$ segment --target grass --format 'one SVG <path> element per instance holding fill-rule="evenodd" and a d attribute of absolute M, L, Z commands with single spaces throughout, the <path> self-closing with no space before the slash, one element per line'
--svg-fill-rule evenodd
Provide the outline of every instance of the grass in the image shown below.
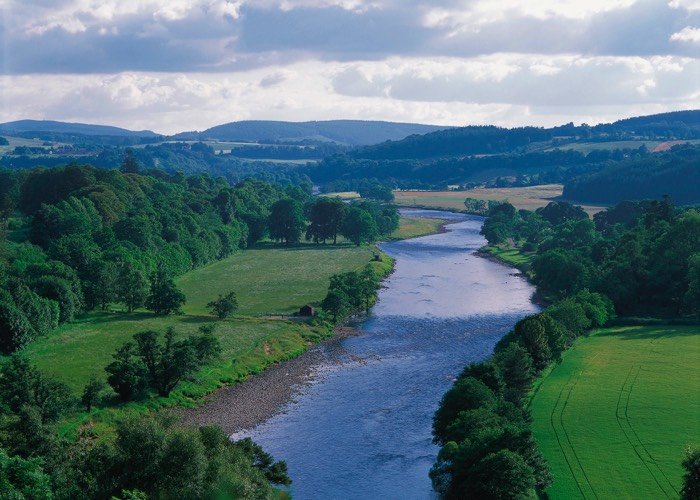
<path fill-rule="evenodd" d="M 345 191 L 347 192 L 342 192 L 322 193 L 321 196 L 332 198 L 340 198 L 344 200 L 349 200 L 360 199 L 361 197 L 359 193 L 354 191 Z"/>
<path fill-rule="evenodd" d="M 396 240 L 413 238 L 436 233 L 440 231 L 441 226 L 445 224 L 447 221 L 443 219 L 438 219 L 414 217 L 400 217 L 399 228 L 390 235 L 390 240 Z"/>
<path fill-rule="evenodd" d="M 394 191 L 396 203 L 401 206 L 416 206 L 425 208 L 455 210 L 460 211 L 465 211 L 464 200 L 468 197 L 478 199 L 500 201 L 507 200 L 519 209 L 533 210 L 545 206 L 550 202 L 561 197 L 564 188 L 560 183 L 525 187 L 503 188 L 478 188 L 460 191 Z M 590 215 L 605 209 L 601 206 L 581 205 Z"/>
<path fill-rule="evenodd" d="M 517 248 L 510 247 L 490 246 L 485 246 L 482 250 L 490 254 L 497 259 L 524 272 L 528 272 L 531 266 L 535 253 L 533 252 L 524 252 Z"/>
<path fill-rule="evenodd" d="M 681 463 L 686 445 L 698 445 L 700 420 L 700 379 L 697 362 L 700 357 L 700 326 L 629 326 L 597 330 L 590 337 L 580 339 L 573 348 L 564 354 L 563 361 L 542 378 L 531 402 L 534 435 L 554 475 L 554 484 L 547 492 L 550 498 L 630 498 L 641 499 L 678 498 L 682 474 Z"/>
<path fill-rule="evenodd" d="M 67 383 L 78 394 L 91 377 L 105 378 L 104 367 L 109 363 L 115 350 L 139 331 L 150 329 L 161 331 L 172 325 L 179 337 L 196 332 L 200 325 L 216 321 L 218 327 L 215 333 L 222 344 L 223 351 L 218 361 L 202 370 L 196 382 L 182 385 L 163 404 L 185 404 L 225 383 L 235 382 L 260 371 L 272 363 L 298 355 L 312 342 L 331 334 L 327 324 L 317 326 L 292 320 L 277 320 L 255 317 L 260 314 L 293 312 L 305 303 L 321 301 L 326 292 L 329 279 L 332 274 L 360 268 L 370 262 L 376 252 L 373 247 L 299 245 L 290 249 L 274 248 L 250 249 L 185 275 L 177 281 L 188 299 L 182 316 L 159 317 L 142 310 L 130 314 L 118 311 L 91 313 L 31 344 L 24 351 L 41 370 Z M 231 289 L 237 293 L 240 306 L 237 317 L 217 322 L 206 310 L 206 303 Z M 391 269 L 390 259 L 386 256 L 383 262 L 373 263 L 385 274 Z"/>

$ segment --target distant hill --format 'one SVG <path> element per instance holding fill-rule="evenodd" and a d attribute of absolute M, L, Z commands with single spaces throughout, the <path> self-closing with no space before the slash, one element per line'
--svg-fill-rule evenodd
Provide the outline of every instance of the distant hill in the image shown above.
<path fill-rule="evenodd" d="M 700 138 L 700 110 L 689 110 L 632 118 L 594 126 L 569 124 L 550 128 L 529 127 L 505 128 L 490 126 L 469 126 L 437 131 L 424 135 L 413 135 L 397 141 L 389 141 L 354 150 L 350 156 L 356 158 L 380 160 L 419 159 L 476 155 L 499 154 L 525 150 L 531 143 L 549 143 L 553 146 L 566 148 L 566 144 L 578 141 L 593 141 L 601 142 L 628 139 L 652 138 L 666 140 Z"/>
<path fill-rule="evenodd" d="M 140 137 L 157 137 L 160 135 L 148 130 L 134 131 L 112 126 L 87 124 L 81 123 L 73 123 L 45 120 L 20 120 L 0 124 L 0 134 L 9 135 L 19 135 L 25 137 L 30 133 L 37 132 L 71 135 L 90 136 Z"/>
<path fill-rule="evenodd" d="M 216 126 L 200 132 L 186 132 L 175 135 L 171 139 L 180 140 L 204 140 L 208 139 L 253 142 L 281 142 L 328 141 L 354 146 L 368 145 L 391 140 L 396 141 L 415 134 L 423 134 L 446 129 L 451 127 L 429 125 L 375 121 L 343 120 L 331 121 L 288 122 L 278 121 L 239 121 Z"/>

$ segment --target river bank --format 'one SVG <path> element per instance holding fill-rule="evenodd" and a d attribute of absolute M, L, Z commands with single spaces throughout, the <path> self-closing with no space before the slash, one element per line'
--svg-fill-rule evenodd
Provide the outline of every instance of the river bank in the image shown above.
<path fill-rule="evenodd" d="M 539 309 L 531 301 L 533 286 L 510 269 L 472 254 L 486 243 L 479 233 L 483 218 L 431 211 L 421 215 L 450 220 L 444 232 L 424 237 L 379 244 L 381 250 L 396 260 L 395 272 L 388 277 L 369 316 L 357 325 L 356 330 L 310 348 L 302 357 L 275 367 L 259 381 L 251 380 L 215 402 L 211 400 L 191 422 L 202 423 L 214 418 L 236 438 L 251 437 L 277 458 L 285 460 L 294 479 L 291 494 L 300 498 L 428 498 L 432 490 L 428 473 L 438 451 L 430 436 L 432 416 L 440 399 L 466 364 L 489 356 L 496 342 L 523 316 Z M 261 410 L 256 399 L 264 399 Z"/>
<path fill-rule="evenodd" d="M 316 369 L 321 365 L 332 362 L 328 354 L 333 352 L 342 339 L 358 334 L 358 330 L 353 326 L 339 325 L 334 328 L 333 336 L 314 345 L 297 357 L 272 365 L 262 372 L 251 376 L 244 381 L 224 387 L 205 397 L 204 402 L 197 407 L 180 410 L 180 417 L 183 425 L 219 425 L 229 435 L 254 427 L 268 420 L 293 399 L 295 394 L 305 385 L 313 381 Z"/>

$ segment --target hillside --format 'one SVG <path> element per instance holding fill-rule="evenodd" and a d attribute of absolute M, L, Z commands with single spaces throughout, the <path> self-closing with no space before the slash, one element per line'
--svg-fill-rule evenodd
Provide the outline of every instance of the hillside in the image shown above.
<path fill-rule="evenodd" d="M 677 146 L 669 151 L 634 159 L 627 159 L 598 171 L 577 177 L 565 184 L 564 197 L 581 201 L 604 203 L 615 203 L 625 200 L 657 199 L 665 195 L 670 196 L 673 201 L 679 204 L 693 204 L 700 203 L 700 147 L 684 146 Z"/>
<path fill-rule="evenodd" d="M 47 120 L 20 120 L 0 124 L 0 134 L 26 136 L 27 133 L 40 132 L 54 133 L 74 135 L 97 136 L 138 137 L 157 137 L 160 135 L 148 130 L 134 131 L 112 126 L 77 123 L 72 123 Z"/>
<path fill-rule="evenodd" d="M 439 126 L 416 124 L 375 121 L 345 120 L 298 122 L 268 121 L 252 120 L 233 122 L 216 126 L 200 132 L 186 132 L 174 135 L 172 139 L 181 140 L 202 140 L 209 139 L 254 142 L 298 142 L 307 140 L 319 142 L 329 141 L 354 146 L 368 145 L 390 140 L 397 141 L 413 134 L 423 134 L 448 128 Z"/>
<path fill-rule="evenodd" d="M 510 152 L 529 147 L 532 143 L 549 143 L 565 149 L 567 144 L 583 140 L 601 142 L 624 139 L 658 138 L 669 139 L 689 139 L 700 138 L 700 109 L 625 119 L 608 124 L 602 124 L 591 127 L 585 124 L 578 126 L 570 124 L 549 128 L 528 127 L 506 128 L 491 126 L 469 126 L 434 132 L 421 136 L 411 136 L 399 141 L 386 142 L 354 151 L 352 157 L 357 158 L 383 160 L 431 158 L 449 156 L 492 154 Z"/>

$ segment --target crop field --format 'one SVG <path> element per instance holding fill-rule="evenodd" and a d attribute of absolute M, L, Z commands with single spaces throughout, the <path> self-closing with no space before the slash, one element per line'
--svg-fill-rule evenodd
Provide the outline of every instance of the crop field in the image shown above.
<path fill-rule="evenodd" d="M 540 448 L 549 463 L 555 480 L 548 492 L 551 499 L 590 498 L 627 498 L 644 499 L 678 498 L 683 473 L 681 464 L 686 446 L 700 444 L 700 326 L 634 326 L 603 329 L 580 341 L 564 355 L 563 362 L 555 367 L 541 382 L 532 399 L 533 431 Z"/>
<path fill-rule="evenodd" d="M 465 210 L 464 201 L 467 197 L 478 199 L 500 201 L 507 200 L 519 209 L 533 210 L 545 206 L 550 202 L 561 197 L 564 188 L 560 183 L 525 187 L 503 188 L 478 188 L 461 191 L 394 191 L 396 203 L 401 206 L 417 206 L 438 209 L 442 208 L 452 210 Z M 593 214 L 604 209 L 602 206 L 582 205 L 589 214 Z"/>

